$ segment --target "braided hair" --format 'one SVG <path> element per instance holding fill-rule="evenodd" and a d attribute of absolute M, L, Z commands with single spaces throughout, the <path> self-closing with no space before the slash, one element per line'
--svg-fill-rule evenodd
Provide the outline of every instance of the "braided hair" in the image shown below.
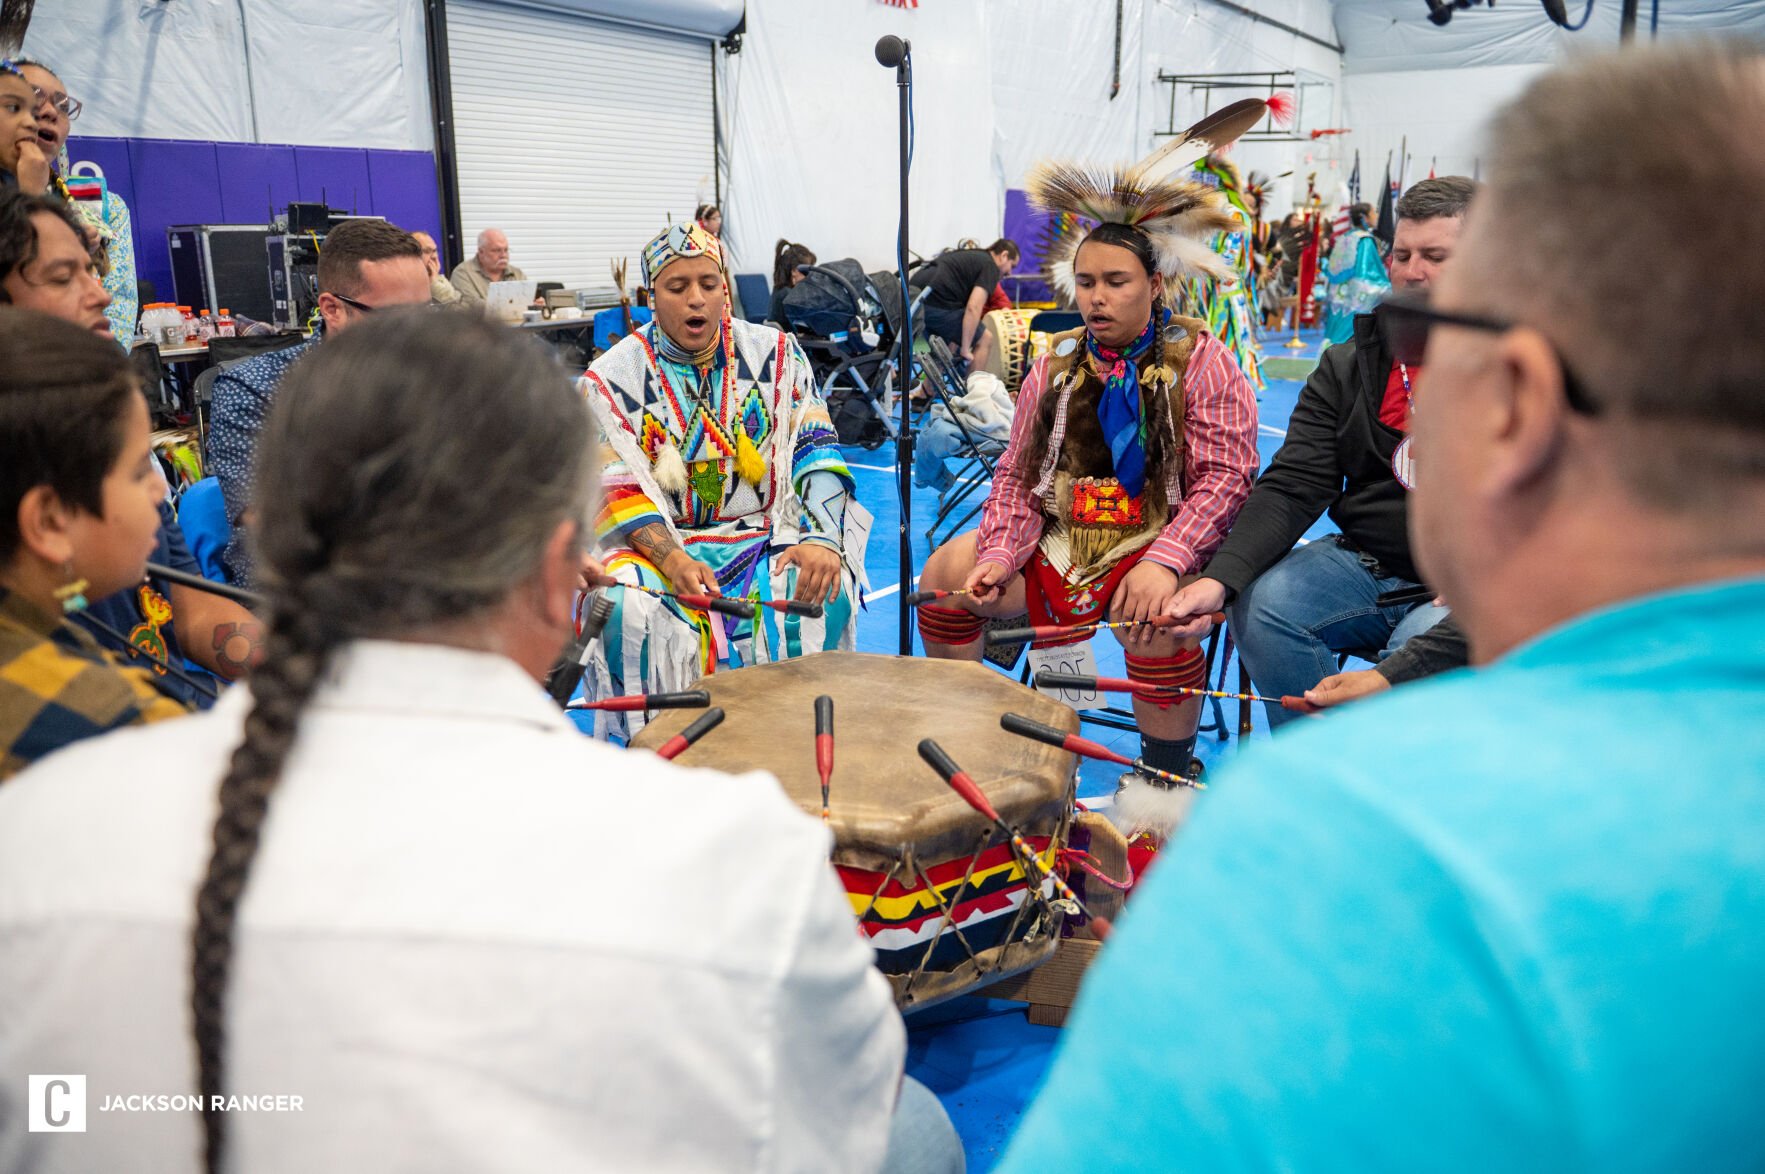
<path fill-rule="evenodd" d="M 226 1141 L 224 1114 L 212 1106 L 225 1087 L 225 1006 L 240 906 L 276 784 L 299 733 L 301 716 L 341 646 L 355 639 L 425 633 L 484 615 L 535 574 L 561 521 L 587 521 L 594 480 L 589 414 L 559 365 L 540 343 L 476 316 L 407 309 L 377 313 L 320 346 L 284 377 L 258 450 L 256 563 L 269 611 L 264 660 L 249 679 L 253 706 L 220 787 L 211 858 L 197 895 L 192 951 L 191 1008 L 202 1098 L 206 1170 L 222 1168 Z"/>

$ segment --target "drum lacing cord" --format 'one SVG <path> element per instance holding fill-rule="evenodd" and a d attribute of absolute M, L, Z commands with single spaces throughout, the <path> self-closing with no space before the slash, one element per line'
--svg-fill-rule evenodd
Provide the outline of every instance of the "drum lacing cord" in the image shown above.
<path fill-rule="evenodd" d="M 1062 847 L 1057 851 L 1057 864 L 1064 874 L 1070 871 L 1069 865 L 1074 864 L 1106 885 L 1118 891 L 1128 891 L 1136 883 L 1131 868 L 1125 881 L 1118 881 L 1110 877 L 1103 871 L 1100 863 L 1093 855 L 1086 851 Z"/>

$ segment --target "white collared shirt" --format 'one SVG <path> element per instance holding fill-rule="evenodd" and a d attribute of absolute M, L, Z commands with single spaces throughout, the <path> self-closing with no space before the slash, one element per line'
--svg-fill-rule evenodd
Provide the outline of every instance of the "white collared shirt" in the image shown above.
<path fill-rule="evenodd" d="M 789 803 L 771 776 L 692 771 L 584 739 L 517 666 L 502 657 L 425 645 L 365 641 L 346 650 L 306 712 L 270 808 L 239 916 L 227 1018 L 227 1092 L 301 1098 L 300 1109 L 229 1113 L 231 1168 L 249 1171 L 871 1170 L 881 1163 L 903 1060 L 904 1029 L 828 862 L 828 832 Z M 217 790 L 250 700 L 238 687 L 209 714 L 92 740 L 51 756 L 0 788 L 0 1171 L 200 1170 L 200 1121 L 194 1111 L 102 1109 L 113 1096 L 194 1096 L 198 1085 L 188 1012 L 194 895 L 207 866 Z M 85 1074 L 88 1110 L 85 1134 L 25 1132 L 27 1074 Z"/>

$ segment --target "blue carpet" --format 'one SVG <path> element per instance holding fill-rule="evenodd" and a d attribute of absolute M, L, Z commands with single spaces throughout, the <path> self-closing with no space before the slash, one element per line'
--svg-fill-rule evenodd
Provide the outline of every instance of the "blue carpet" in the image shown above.
<path fill-rule="evenodd" d="M 978 1174 L 993 1169 L 1050 1062 L 1060 1030 L 1029 1025 L 1021 1004 L 971 997 L 910 1016 L 908 1072 L 938 1094 L 964 1142 L 970 1171 Z M 889 445 L 874 451 L 848 449 L 846 454 L 857 483 L 858 497 L 876 518 L 866 559 L 872 594 L 857 626 L 857 648 L 862 652 L 893 653 L 899 649 L 900 510 L 894 474 L 894 448 Z M 1261 461 L 1265 466 L 1284 440 L 1287 423 L 1302 384 L 1292 380 L 1271 380 L 1259 396 Z M 915 486 L 910 505 L 913 566 L 919 568 L 931 550 L 925 531 L 939 510 L 937 493 Z M 1196 752 L 1212 771 L 1237 750 L 1237 705 L 1224 702 L 1228 738 L 1203 734 Z M 1083 798 L 1112 794 L 1119 768 L 1088 761 L 1081 766 L 1078 794 Z M 1319 331 L 1306 331 L 1304 349 L 1285 350 L 1275 338 L 1264 343 L 1267 357 L 1315 361 L 1321 350 Z M 1085 734 L 1124 754 L 1138 753 L 1138 735 L 1087 724 Z M 1104 675 L 1125 675 L 1120 645 L 1105 636 L 1092 643 Z M 1267 737 L 1266 722 L 1260 706 L 1255 706 L 1253 742 Z M 1306 541 L 1334 532 L 1326 517 L 1306 535 Z M 1227 664 L 1227 689 L 1236 689 L 1236 658 Z M 914 654 L 921 653 L 916 631 L 911 633 Z"/>

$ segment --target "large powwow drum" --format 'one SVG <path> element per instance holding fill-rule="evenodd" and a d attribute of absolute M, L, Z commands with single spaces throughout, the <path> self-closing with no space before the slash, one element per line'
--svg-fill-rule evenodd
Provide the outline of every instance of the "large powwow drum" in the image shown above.
<path fill-rule="evenodd" d="M 1056 949 L 1063 915 L 1039 873 L 1030 878 L 1008 839 L 950 789 L 915 753 L 919 740 L 933 737 L 970 773 L 1008 824 L 1018 829 L 1045 864 L 1053 866 L 1068 840 L 1072 817 L 1073 755 L 1001 730 L 999 715 L 1014 711 L 1069 732 L 1079 729 L 1075 712 L 976 664 L 840 652 L 826 653 L 708 676 L 697 683 L 728 718 L 675 761 L 732 772 L 768 770 L 802 809 L 819 817 L 823 806 L 815 753 L 814 701 L 821 694 L 834 698 L 835 762 L 829 795 L 834 865 L 845 886 L 853 911 L 903 1009 L 930 1005 L 1040 964 Z M 662 711 L 633 741 L 634 748 L 658 747 L 697 717 L 697 710 Z"/>
<path fill-rule="evenodd" d="M 993 344 L 984 369 L 998 376 L 1005 385 L 1010 395 L 1015 398 L 1035 356 L 1030 324 L 1036 312 L 1014 309 L 1003 309 L 987 312 L 982 321 L 983 330 L 992 336 Z"/>

